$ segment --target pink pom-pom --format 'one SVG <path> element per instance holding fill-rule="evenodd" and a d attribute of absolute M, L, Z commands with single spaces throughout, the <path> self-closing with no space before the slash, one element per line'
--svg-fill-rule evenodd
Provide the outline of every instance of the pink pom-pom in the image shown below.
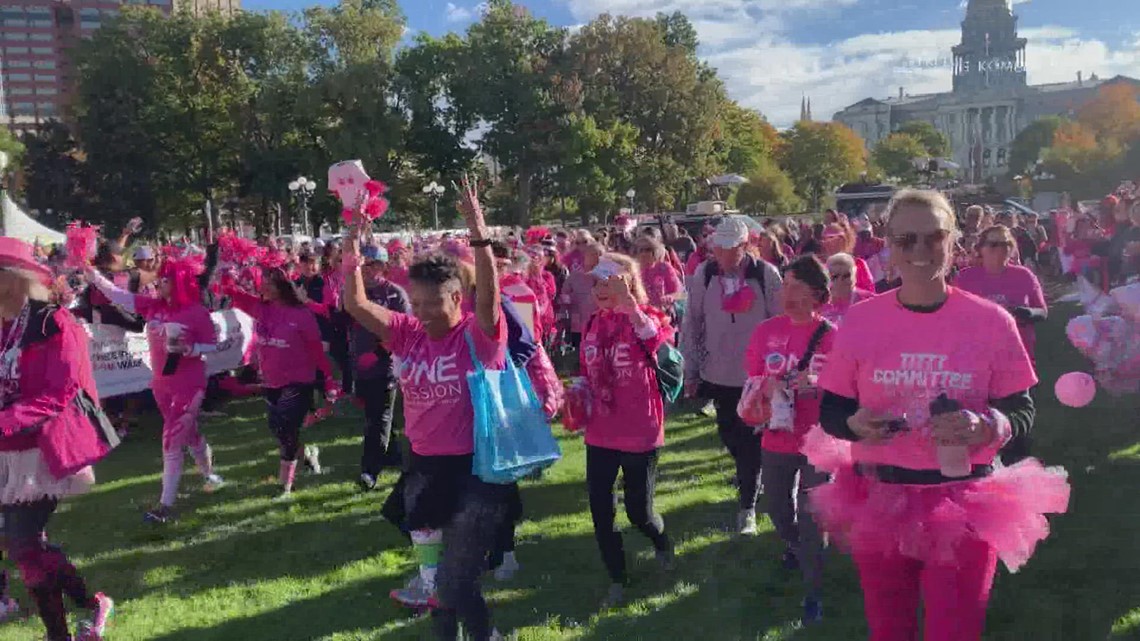
<path fill-rule="evenodd" d="M 365 214 L 371 221 L 382 216 L 386 213 L 390 202 L 384 198 L 376 197 L 369 200 L 365 207 Z"/>
<path fill-rule="evenodd" d="M 65 247 L 67 255 L 66 266 L 79 269 L 85 268 L 96 255 L 98 232 L 99 227 L 93 227 L 80 222 L 76 222 L 68 225 L 66 232 L 66 238 Z"/>
<path fill-rule="evenodd" d="M 358 357 L 357 362 L 357 369 L 361 371 L 368 370 L 374 367 L 378 362 L 378 358 L 376 354 L 372 352 L 369 352 Z"/>
<path fill-rule="evenodd" d="M 386 185 L 382 182 L 374 179 L 366 182 L 364 186 L 368 193 L 370 198 L 374 198 L 386 191 Z"/>
<path fill-rule="evenodd" d="M 1084 372 L 1071 372 L 1061 376 L 1056 382 L 1054 390 L 1059 401 L 1066 406 L 1078 408 L 1088 406 L 1096 396 L 1096 383 L 1092 376 Z"/>

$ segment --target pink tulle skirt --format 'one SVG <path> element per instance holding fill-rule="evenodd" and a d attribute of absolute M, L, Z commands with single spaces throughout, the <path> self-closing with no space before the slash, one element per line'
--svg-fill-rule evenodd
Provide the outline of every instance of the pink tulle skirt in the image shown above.
<path fill-rule="evenodd" d="M 833 481 L 810 491 L 811 508 L 818 522 L 841 546 L 858 553 L 898 554 L 928 562 L 954 562 L 958 545 L 966 537 L 989 543 L 1011 572 L 1017 571 L 1032 555 L 1037 544 L 1049 534 L 1049 525 L 1045 515 L 1063 513 L 1067 510 L 1070 491 L 1066 472 L 1061 468 L 1047 468 L 1035 459 L 1027 459 L 1015 465 L 998 469 L 991 476 L 980 479 L 929 486 L 889 484 L 856 474 L 854 465 L 843 460 L 841 442 L 825 443 L 818 433 L 813 432 L 805 443 L 805 452 L 818 468 L 834 472 Z"/>

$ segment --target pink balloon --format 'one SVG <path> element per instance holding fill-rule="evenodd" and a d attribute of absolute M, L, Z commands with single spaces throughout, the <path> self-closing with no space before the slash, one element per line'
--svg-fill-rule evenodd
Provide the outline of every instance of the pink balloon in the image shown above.
<path fill-rule="evenodd" d="M 1084 372 L 1072 372 L 1062 375 L 1055 384 L 1055 394 L 1059 401 L 1066 406 L 1079 408 L 1089 405 L 1096 395 L 1096 383 L 1092 376 Z"/>

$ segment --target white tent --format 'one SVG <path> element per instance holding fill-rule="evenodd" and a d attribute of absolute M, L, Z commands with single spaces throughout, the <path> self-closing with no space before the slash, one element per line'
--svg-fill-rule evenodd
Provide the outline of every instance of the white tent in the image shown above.
<path fill-rule="evenodd" d="M 4 236 L 13 237 L 31 243 L 38 241 L 42 244 L 65 243 L 65 234 L 49 228 L 37 222 L 21 210 L 18 205 L 11 200 L 4 192 L 0 204 L 2 208 L 2 230 Z"/>

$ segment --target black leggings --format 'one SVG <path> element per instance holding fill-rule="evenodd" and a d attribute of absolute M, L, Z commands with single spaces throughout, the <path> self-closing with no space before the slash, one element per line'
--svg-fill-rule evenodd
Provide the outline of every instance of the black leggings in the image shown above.
<path fill-rule="evenodd" d="M 96 604 L 87 589 L 85 582 L 60 548 L 47 543 L 45 529 L 58 504 L 58 500 L 46 498 L 37 501 L 3 506 L 3 540 L 8 553 L 19 569 L 29 594 L 33 597 L 50 641 L 70 640 L 63 595 L 70 597 L 79 608 L 92 608 Z"/>
<path fill-rule="evenodd" d="M 618 583 L 626 583 L 626 561 L 621 534 L 616 527 L 617 498 L 614 489 L 619 470 L 623 473 L 625 512 L 631 523 L 650 539 L 658 552 L 668 550 L 673 546 L 665 533 L 663 518 L 653 510 L 658 452 L 654 450 L 640 453 L 632 453 L 587 445 L 586 475 L 589 504 L 596 538 L 604 565 L 612 581 Z"/>
<path fill-rule="evenodd" d="M 467 640 L 474 641 L 486 641 L 490 638 L 492 629 L 489 609 L 482 593 L 480 579 L 487 569 L 487 560 L 495 545 L 496 536 L 507 516 L 510 490 L 508 486 L 486 484 L 473 476 L 467 476 L 458 503 L 458 510 L 443 529 L 443 552 L 437 571 L 437 591 L 440 607 L 433 611 L 433 622 L 437 637 L 442 641 L 457 641 L 459 637 L 459 622 L 463 624 Z"/>
<path fill-rule="evenodd" d="M 290 385 L 275 389 L 267 389 L 265 393 L 269 428 L 278 440 L 281 461 L 297 461 L 300 447 L 300 432 L 306 416 L 311 410 L 313 405 L 313 385 Z"/>
<path fill-rule="evenodd" d="M 398 466 L 400 462 L 399 444 L 391 441 L 396 391 L 389 376 L 384 375 L 378 378 L 356 379 L 356 396 L 363 400 L 365 416 L 361 463 L 361 471 L 374 477 L 386 466 Z"/>
<path fill-rule="evenodd" d="M 718 433 L 723 443 L 734 460 L 739 492 L 738 497 L 740 510 L 754 510 L 759 498 L 762 456 L 761 440 L 753 431 L 738 415 L 737 407 L 744 389 L 704 383 L 703 388 L 704 394 L 715 404 Z"/>

